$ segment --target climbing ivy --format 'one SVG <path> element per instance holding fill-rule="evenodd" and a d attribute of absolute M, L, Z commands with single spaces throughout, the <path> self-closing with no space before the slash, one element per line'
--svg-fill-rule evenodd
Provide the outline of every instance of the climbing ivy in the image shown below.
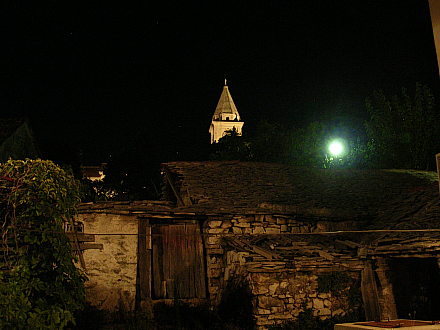
<path fill-rule="evenodd" d="M 75 256 L 73 255 L 69 239 L 64 232 L 64 223 L 71 221 L 76 212 L 76 206 L 80 200 L 80 186 L 73 176 L 50 161 L 36 160 L 10 160 L 0 165 L 0 223 L 2 238 L 2 248 L 0 252 L 0 329 L 62 329 L 70 322 L 74 322 L 74 312 L 82 308 L 85 298 L 84 282 L 86 278 L 82 272 L 75 267 Z"/>
<path fill-rule="evenodd" d="M 345 272 L 333 272 L 331 273 L 318 275 L 317 282 L 318 285 L 317 292 L 322 293 L 331 293 L 332 297 L 336 299 L 346 299 L 349 305 L 349 308 L 344 318 L 350 321 L 361 321 L 364 316 L 362 294 L 360 287 L 360 280 L 352 277 Z"/>
<path fill-rule="evenodd" d="M 323 293 L 331 293 L 334 297 L 339 297 L 345 290 L 353 282 L 352 278 L 345 273 L 341 272 L 334 272 L 329 274 L 322 274 L 318 276 L 317 280 L 318 286 L 317 291 Z"/>

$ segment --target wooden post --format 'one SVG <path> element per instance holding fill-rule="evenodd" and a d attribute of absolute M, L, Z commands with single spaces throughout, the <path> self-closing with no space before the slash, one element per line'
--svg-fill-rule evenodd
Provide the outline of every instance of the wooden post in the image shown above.
<path fill-rule="evenodd" d="M 437 172 L 439 180 L 438 179 L 439 183 L 439 191 L 440 189 L 440 153 L 438 154 L 436 154 L 436 160 Z"/>
<path fill-rule="evenodd" d="M 380 309 L 378 296 L 377 285 L 374 271 L 372 267 L 371 261 L 365 261 L 365 267 L 361 273 L 361 288 L 364 305 L 365 314 L 367 321 L 380 321 Z"/>
<path fill-rule="evenodd" d="M 138 253 L 139 275 L 139 283 L 140 297 L 141 301 L 147 298 L 151 298 L 151 275 L 150 277 L 151 269 L 151 228 L 149 225 L 149 219 L 139 219 L 138 244 Z"/>

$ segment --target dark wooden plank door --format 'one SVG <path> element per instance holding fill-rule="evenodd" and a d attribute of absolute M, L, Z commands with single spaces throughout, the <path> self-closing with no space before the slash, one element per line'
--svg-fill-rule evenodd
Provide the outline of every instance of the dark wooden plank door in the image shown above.
<path fill-rule="evenodd" d="M 205 272 L 203 248 L 199 225 L 187 223 L 188 224 L 176 224 L 152 227 L 153 242 L 152 251 L 152 264 L 153 298 L 160 299 L 171 298 L 180 298 L 184 299 L 193 298 L 206 298 Z"/>

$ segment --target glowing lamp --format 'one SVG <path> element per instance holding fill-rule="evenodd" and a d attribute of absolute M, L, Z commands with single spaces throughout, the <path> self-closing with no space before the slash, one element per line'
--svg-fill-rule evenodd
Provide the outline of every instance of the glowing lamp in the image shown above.
<path fill-rule="evenodd" d="M 330 153 L 334 155 L 335 156 L 339 156 L 337 155 L 341 154 L 343 148 L 341 143 L 335 141 L 331 143 L 329 147 Z"/>

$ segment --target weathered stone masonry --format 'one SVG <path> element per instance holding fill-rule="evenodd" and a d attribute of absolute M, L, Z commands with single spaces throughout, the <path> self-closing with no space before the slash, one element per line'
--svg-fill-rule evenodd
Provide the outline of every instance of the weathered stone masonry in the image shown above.
<path fill-rule="evenodd" d="M 353 256 L 330 254 L 323 244 L 322 250 L 299 239 L 295 234 L 315 232 L 319 230 L 316 222 L 310 221 L 299 222 L 284 215 L 262 214 L 242 216 L 224 216 L 222 221 L 218 216 L 214 219 L 208 218 L 205 225 L 206 233 L 210 234 L 206 243 L 208 262 L 210 292 L 213 298 L 224 290 L 228 281 L 236 277 L 245 278 L 251 287 L 255 308 L 254 315 L 258 326 L 262 327 L 276 323 L 296 318 L 304 307 L 314 309 L 314 315 L 324 318 L 336 315 L 345 314 L 350 308 L 347 300 L 343 301 L 333 299 L 330 293 L 321 293 L 317 291 L 317 275 L 338 271 L 350 272 L 351 276 L 359 278 L 364 263 L 358 258 Z M 285 256 L 280 256 L 281 251 L 294 251 L 303 256 L 296 259 L 294 264 L 285 260 Z M 316 257 L 307 256 L 307 252 L 311 254 L 317 253 Z M 320 230 L 325 229 L 325 225 L 321 221 Z M 293 242 L 298 243 L 298 248 L 294 248 Z M 258 241 L 264 241 L 263 245 L 258 245 Z M 284 239 L 284 244 L 280 244 Z"/>
<path fill-rule="evenodd" d="M 382 318 L 393 318 L 397 316 L 387 262 L 387 257 L 402 256 L 416 256 L 425 251 L 424 257 L 439 255 L 440 245 L 436 238 L 431 236 L 406 238 L 381 239 L 369 246 L 363 246 L 347 235 L 329 235 L 324 232 L 336 230 L 335 222 L 311 219 L 300 220 L 295 216 L 272 213 L 259 213 L 242 215 L 222 214 L 199 216 L 191 212 L 185 213 L 166 202 L 145 201 L 132 203 L 106 203 L 82 205 L 77 220 L 83 223 L 85 234 L 95 234 L 95 243 L 102 244 L 102 248 L 83 251 L 89 280 L 86 284 L 88 300 L 100 308 L 111 310 L 134 310 L 139 284 L 138 262 L 139 220 L 147 217 L 165 225 L 186 218 L 198 219 L 203 228 L 206 265 L 206 283 L 207 297 L 215 307 L 230 280 L 244 279 L 251 289 L 254 308 L 254 316 L 258 326 L 263 329 L 272 324 L 294 319 L 305 308 L 311 308 L 316 316 L 326 318 L 347 313 L 352 307 L 344 295 L 337 297 L 328 292 L 318 291 L 318 281 L 321 276 L 337 273 L 342 273 L 359 282 L 366 265 L 372 263 L 377 277 L 377 290 Z M 348 223 L 339 223 L 342 228 L 349 229 Z"/>

